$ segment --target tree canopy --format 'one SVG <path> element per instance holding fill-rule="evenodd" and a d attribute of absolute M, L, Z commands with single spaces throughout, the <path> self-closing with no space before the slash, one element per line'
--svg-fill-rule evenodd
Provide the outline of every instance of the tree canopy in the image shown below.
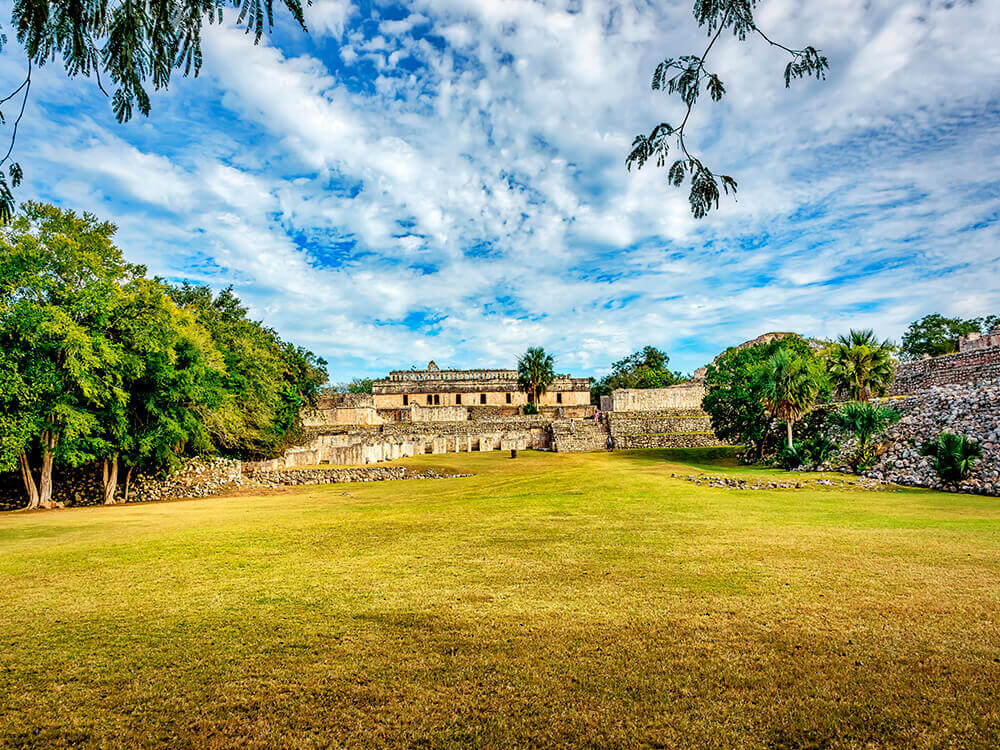
<path fill-rule="evenodd" d="M 711 210 L 718 207 L 721 192 L 736 194 L 737 182 L 732 176 L 716 173 L 702 162 L 689 148 L 686 131 L 693 108 L 704 92 L 716 103 L 726 95 L 726 88 L 719 75 L 708 68 L 707 63 L 710 52 L 724 32 L 731 32 L 741 43 L 749 37 L 755 37 L 787 53 L 789 58 L 784 70 L 784 87 L 789 88 L 793 79 L 813 76 L 823 80 L 829 67 L 827 58 L 811 45 L 796 50 L 772 40 L 758 26 L 753 14 L 758 0 L 694 0 L 694 16 L 699 26 L 706 29 L 709 41 L 701 53 L 667 58 L 658 64 L 652 76 L 651 88 L 679 98 L 683 105 L 681 121 L 658 123 L 648 135 L 640 134 L 634 138 L 631 151 L 626 158 L 626 166 L 630 171 L 633 165 L 640 168 L 651 162 L 660 168 L 666 168 L 672 145 L 675 150 L 675 157 L 668 170 L 667 183 L 678 188 L 687 181 L 689 185 L 689 203 L 694 218 L 703 218 Z"/>
<path fill-rule="evenodd" d="M 145 276 L 144 268 L 128 264 L 113 243 L 114 224 L 39 203 L 26 203 L 11 224 L 0 230 L 0 469 L 20 468 L 30 506 L 52 505 L 52 465 L 104 461 L 106 501 L 112 502 L 120 459 L 130 471 L 136 467 L 153 470 L 170 468 L 181 456 L 215 452 L 250 458 L 275 455 L 297 434 L 300 407 L 313 401 L 326 376 L 323 359 L 281 340 L 275 332 L 250 319 L 230 289 L 215 295 L 206 287 L 184 285 L 178 289 Z M 40 461 L 37 484 L 33 466 Z"/>
<path fill-rule="evenodd" d="M 1000 316 L 994 315 L 968 319 L 946 317 L 934 312 L 910 324 L 901 341 L 901 356 L 906 359 L 915 359 L 925 356 L 937 356 L 958 351 L 959 339 L 971 333 L 987 333 L 1000 322 Z"/>
<path fill-rule="evenodd" d="M 554 360 L 553 356 L 546 353 L 542 347 L 530 347 L 518 360 L 517 366 L 519 387 L 528 394 L 529 400 L 532 404 L 537 404 L 541 396 L 555 379 Z"/>
<path fill-rule="evenodd" d="M 816 356 L 809 344 L 797 335 L 790 335 L 742 348 L 730 347 L 707 368 L 702 408 L 709 414 L 714 432 L 720 439 L 745 446 L 749 457 L 759 460 L 773 444 L 771 429 L 771 418 L 766 408 L 767 399 L 764 382 L 759 374 L 764 364 L 780 351 L 791 356 L 807 360 Z M 821 401 L 826 397 L 826 387 L 821 387 L 816 400 Z"/>
<path fill-rule="evenodd" d="M 825 384 L 825 374 L 820 362 L 812 353 L 795 353 L 786 347 L 780 348 L 760 364 L 755 374 L 755 387 L 759 389 L 763 407 L 772 418 L 785 423 L 787 431 L 787 447 L 793 448 L 793 425 L 812 408 Z"/>
<path fill-rule="evenodd" d="M 669 355 L 653 346 L 646 346 L 624 358 L 613 363 L 610 373 L 594 383 L 591 390 L 592 402 L 599 403 L 600 396 L 607 395 L 618 388 L 658 388 L 673 385 L 681 381 L 681 373 L 669 370 Z"/>
<path fill-rule="evenodd" d="M 879 341 L 871 329 L 857 330 L 851 329 L 849 334 L 840 336 L 836 342 L 829 347 L 825 354 L 831 382 L 836 390 L 851 400 L 866 401 L 873 397 L 885 395 L 891 386 L 894 378 L 893 354 L 896 348 L 889 340 Z"/>

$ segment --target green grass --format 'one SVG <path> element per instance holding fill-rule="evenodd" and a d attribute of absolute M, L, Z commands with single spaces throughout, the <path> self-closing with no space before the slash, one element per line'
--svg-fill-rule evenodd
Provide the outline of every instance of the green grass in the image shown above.
<path fill-rule="evenodd" d="M 718 449 L 579 454 L 501 453 L 420 456 L 405 464 L 476 473 L 475 477 L 297 488 L 252 496 L 0 516 L 0 742 L 8 746 L 310 747 L 315 746 L 562 746 L 798 748 L 997 747 L 1000 741 L 1000 499 L 909 490 L 873 492 L 848 489 L 741 491 L 701 487 L 669 475 L 699 470 L 783 476 L 772 470 L 745 471 Z"/>

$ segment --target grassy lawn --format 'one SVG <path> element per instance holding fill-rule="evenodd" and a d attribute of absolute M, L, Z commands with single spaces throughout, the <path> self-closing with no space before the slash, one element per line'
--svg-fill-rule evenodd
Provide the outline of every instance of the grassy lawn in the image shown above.
<path fill-rule="evenodd" d="M 637 451 L 608 454 L 526 453 L 513 461 L 502 453 L 421 456 L 405 464 L 477 473 L 469 478 L 305 487 L 254 496 L 0 516 L 0 742 L 9 746 L 325 746 L 418 745 L 847 748 L 998 747 L 1000 737 L 1000 499 L 909 490 L 873 492 L 823 488 L 745 492 L 696 486 L 669 473 L 741 470 L 708 452 Z"/>

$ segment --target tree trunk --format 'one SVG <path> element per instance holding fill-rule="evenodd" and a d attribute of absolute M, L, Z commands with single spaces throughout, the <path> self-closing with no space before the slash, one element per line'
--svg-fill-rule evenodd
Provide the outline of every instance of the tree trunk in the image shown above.
<path fill-rule="evenodd" d="M 791 419 L 786 422 L 788 447 L 791 449 L 793 446 L 793 423 Z"/>
<path fill-rule="evenodd" d="M 34 509 L 38 507 L 40 498 L 38 489 L 34 480 L 26 452 L 21 450 L 18 457 L 20 470 L 28 497 L 27 509 Z"/>
<path fill-rule="evenodd" d="M 130 482 L 131 474 L 132 476 L 133 467 L 129 466 L 126 472 L 125 478 L 124 495 L 123 502 L 128 504 L 129 498 Z"/>
<path fill-rule="evenodd" d="M 118 471 L 118 454 L 114 454 L 110 461 L 106 459 L 102 462 L 103 496 L 105 505 L 114 504 L 117 485 Z"/>
<path fill-rule="evenodd" d="M 42 461 L 39 488 L 39 506 L 46 508 L 54 508 L 57 504 L 52 500 L 53 484 L 52 476 L 55 450 L 58 444 L 58 434 L 51 431 L 45 431 L 42 435 Z"/>

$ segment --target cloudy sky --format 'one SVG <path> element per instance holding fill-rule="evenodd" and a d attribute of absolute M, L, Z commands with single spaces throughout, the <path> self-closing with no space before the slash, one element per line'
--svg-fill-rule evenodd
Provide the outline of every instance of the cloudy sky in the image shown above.
<path fill-rule="evenodd" d="M 702 221 L 690 217 L 685 191 L 669 188 L 655 168 L 629 174 L 622 164 L 633 136 L 662 120 L 678 120 L 678 103 L 648 89 L 651 72 L 660 58 L 699 51 L 706 43 L 691 14 L 692 1 L 417 0 L 406 5 L 320 0 L 308 9 L 308 35 L 282 19 L 270 40 L 256 47 L 233 26 L 212 27 L 206 35 L 203 74 L 154 96 L 152 116 L 119 126 L 93 80 L 66 80 L 55 65 L 36 76 L 17 151 L 27 176 L 18 197 L 43 199 L 113 219 L 128 258 L 167 278 L 233 287 L 254 313 L 288 337 L 326 357 L 333 382 L 436 360 L 442 366 L 509 366 L 528 345 L 543 345 L 556 355 L 558 370 L 591 376 L 634 349 L 650 343 L 670 352 L 673 367 L 690 372 L 725 347 L 772 329 L 830 337 L 855 325 L 897 338 L 912 319 L 933 311 L 971 316 L 1000 311 L 1000 15 L 994 0 L 762 0 L 757 21 L 772 37 L 791 44 L 814 44 L 831 59 L 829 80 L 782 85 L 785 56 L 765 46 L 724 38 L 713 51 L 712 65 L 730 91 L 722 104 L 703 103 L 692 120 L 691 140 L 709 165 L 739 179 L 739 196 Z M 24 60 L 13 45 L 0 56 L 0 74 L 9 85 L 20 77 Z"/>

